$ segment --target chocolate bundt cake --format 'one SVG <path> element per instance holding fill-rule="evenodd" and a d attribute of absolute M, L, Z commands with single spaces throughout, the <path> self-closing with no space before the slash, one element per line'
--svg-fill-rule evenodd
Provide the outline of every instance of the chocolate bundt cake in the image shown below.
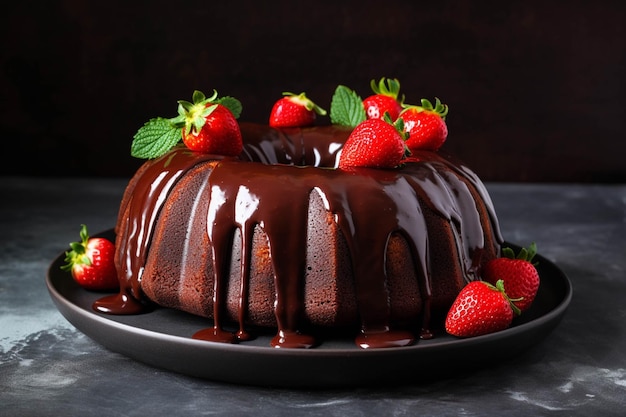
<path fill-rule="evenodd" d="M 498 255 L 502 240 L 491 201 L 481 181 L 472 171 L 437 152 L 415 151 L 401 168 L 390 170 L 359 168 L 348 170 L 336 169 L 339 153 L 351 130 L 337 126 L 279 129 L 241 122 L 244 152 L 236 158 L 196 153 L 179 146 L 159 158 L 146 162 L 131 180 L 124 194 L 116 227 L 116 261 L 121 287 L 119 294 L 99 299 L 93 307 L 107 313 L 134 313 L 145 307 L 145 301 L 211 318 L 214 325 L 195 337 L 223 341 L 246 340 L 257 326 L 277 328 L 272 344 L 278 347 L 309 347 L 318 343 L 311 335 L 317 327 L 344 327 L 352 330 L 360 347 L 402 346 L 429 335 L 431 312 L 447 310 L 464 284 L 476 278 L 482 264 Z M 240 328 L 235 334 L 222 330 L 225 323 L 233 323 Z"/>

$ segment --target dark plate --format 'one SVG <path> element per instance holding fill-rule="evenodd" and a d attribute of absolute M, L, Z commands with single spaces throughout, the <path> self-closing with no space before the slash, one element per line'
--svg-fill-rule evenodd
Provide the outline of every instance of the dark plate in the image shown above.
<path fill-rule="evenodd" d="M 60 270 L 64 257 L 62 253 L 50 266 L 46 282 L 52 298 L 62 315 L 79 330 L 108 349 L 153 366 L 200 378 L 244 384 L 293 387 L 331 387 L 421 382 L 450 376 L 515 356 L 544 339 L 557 325 L 564 315 L 572 297 L 572 287 L 566 276 L 551 262 L 539 255 L 536 259 L 541 280 L 541 286 L 532 307 L 515 321 L 509 329 L 488 335 L 466 339 L 458 339 L 439 331 L 432 340 L 421 340 L 410 347 L 362 350 L 355 346 L 352 337 L 342 337 L 335 334 L 325 334 L 321 346 L 310 350 L 270 348 L 269 342 L 273 334 L 262 334 L 254 340 L 239 344 L 225 344 L 195 340 L 189 337 L 196 331 L 211 325 L 209 320 L 178 311 L 162 308 L 143 314 L 131 316 L 115 316 L 96 313 L 91 307 L 93 301 L 104 294 L 84 290 L 75 283 L 69 273 Z M 109 230 L 99 235 L 113 239 L 113 232 Z"/>

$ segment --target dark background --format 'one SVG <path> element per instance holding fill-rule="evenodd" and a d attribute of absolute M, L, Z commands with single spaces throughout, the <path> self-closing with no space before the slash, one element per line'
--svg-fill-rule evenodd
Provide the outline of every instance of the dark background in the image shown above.
<path fill-rule="evenodd" d="M 4 142 L 0 175 L 27 175 L 130 176 L 142 162 L 131 157 L 129 149 L 133 134 L 145 121 L 155 116 L 174 117 L 178 99 L 190 99 L 194 89 L 234 96 L 243 102 L 242 120 L 266 123 L 272 104 L 284 91 L 305 92 L 326 109 L 336 85 L 345 83 L 365 97 L 369 92 L 369 80 L 385 76 L 399 78 L 408 102 L 417 103 L 419 99 L 439 97 L 450 106 L 448 149 L 464 160 L 487 181 L 626 182 L 624 104 L 626 2 L 621 1 L 383 1 L 273 1 L 64 1 L 19 1 L 6 4 L 0 20 L 1 40 L 0 77 L 0 135 Z"/>

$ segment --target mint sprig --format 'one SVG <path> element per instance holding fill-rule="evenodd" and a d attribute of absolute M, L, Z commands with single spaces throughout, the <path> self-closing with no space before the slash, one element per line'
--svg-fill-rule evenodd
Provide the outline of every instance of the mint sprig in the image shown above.
<path fill-rule="evenodd" d="M 172 123 L 172 119 L 168 119 L 159 117 L 150 120 L 143 125 L 134 136 L 131 146 L 131 156 L 142 159 L 152 159 L 161 156 L 167 152 L 173 147 L 182 139 L 181 128 Z"/>
<path fill-rule="evenodd" d="M 350 127 L 355 127 L 362 122 L 366 120 L 366 114 L 361 97 L 354 91 L 343 85 L 339 85 L 336 89 L 331 101 L 330 115 L 331 121 L 334 124 Z"/>
<path fill-rule="evenodd" d="M 131 156 L 142 159 L 153 159 L 162 156 L 181 141 L 183 128 L 190 130 L 192 126 L 197 130 L 201 129 L 207 116 L 213 111 L 217 104 L 224 106 L 237 118 L 241 115 L 242 109 L 241 101 L 229 96 L 218 98 L 215 89 L 212 96 L 208 98 L 201 92 L 197 90 L 193 94 L 192 102 L 179 99 L 178 116 L 173 118 L 165 118 L 159 117 L 151 119 L 140 128 L 134 136 L 131 146 Z"/>
<path fill-rule="evenodd" d="M 240 118 L 242 111 L 242 106 L 241 102 L 237 99 L 233 97 L 229 96 L 225 96 L 214 101 L 215 104 L 220 104 L 229 109 L 236 119 Z"/>

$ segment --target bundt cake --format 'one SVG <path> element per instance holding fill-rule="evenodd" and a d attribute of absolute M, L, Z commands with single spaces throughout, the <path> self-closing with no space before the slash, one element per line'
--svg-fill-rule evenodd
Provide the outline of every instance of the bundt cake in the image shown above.
<path fill-rule="evenodd" d="M 275 328 L 274 347 L 311 347 L 320 342 L 313 337 L 322 329 L 344 329 L 355 335 L 355 343 L 362 348 L 407 346 L 418 337 L 431 338 L 431 316 L 436 312 L 445 313 L 465 284 L 479 278 L 482 265 L 499 255 L 502 240 L 491 200 L 481 181 L 470 169 L 437 151 L 448 132 L 443 120 L 448 108 L 437 99 L 435 106 L 422 99 L 422 106 L 409 106 L 393 121 L 383 102 L 404 103 L 397 97 L 399 82 L 382 79 L 372 90 L 388 97 L 363 101 L 351 90 L 339 85 L 331 107 L 331 125 L 313 125 L 314 115 L 326 113 L 305 96 L 288 93 L 273 107 L 269 126 L 235 121 L 242 107 L 234 98 L 206 97 L 196 90 L 192 103 L 179 100 L 179 116 L 173 119 L 154 118 L 139 131 L 133 142 L 132 155 L 148 158 L 128 184 L 121 203 L 116 229 L 116 263 L 120 293 L 99 299 L 93 305 L 97 311 L 114 314 L 133 314 L 155 304 L 210 318 L 214 323 L 192 337 L 214 341 L 231 342 L 250 339 L 258 328 Z M 421 126 L 431 126 L 433 133 L 417 129 Z M 407 157 L 407 143 L 414 143 Z M 239 331 L 225 331 L 234 325 Z"/>
<path fill-rule="evenodd" d="M 198 335 L 215 341 L 250 337 L 248 326 L 269 326 L 277 328 L 276 346 L 310 346 L 316 343 L 306 330 L 312 326 L 353 328 L 358 337 L 357 344 L 367 347 L 402 345 L 413 342 L 412 329 L 428 338 L 430 311 L 448 308 L 462 287 L 471 280 L 484 262 L 497 256 L 501 241 L 497 220 L 487 192 L 474 172 L 434 151 L 416 151 L 400 170 L 363 169 L 336 170 L 339 152 L 351 129 L 334 126 L 282 129 L 241 122 L 244 150 L 240 157 L 218 157 L 177 147 L 160 158 L 146 162 L 131 180 L 124 195 L 116 228 L 116 260 L 121 286 L 120 294 L 97 301 L 95 309 L 111 313 L 132 313 L 144 307 L 143 300 L 214 319 L 214 328 Z M 225 322 L 237 322 L 241 330 L 234 336 L 221 329 Z"/>

